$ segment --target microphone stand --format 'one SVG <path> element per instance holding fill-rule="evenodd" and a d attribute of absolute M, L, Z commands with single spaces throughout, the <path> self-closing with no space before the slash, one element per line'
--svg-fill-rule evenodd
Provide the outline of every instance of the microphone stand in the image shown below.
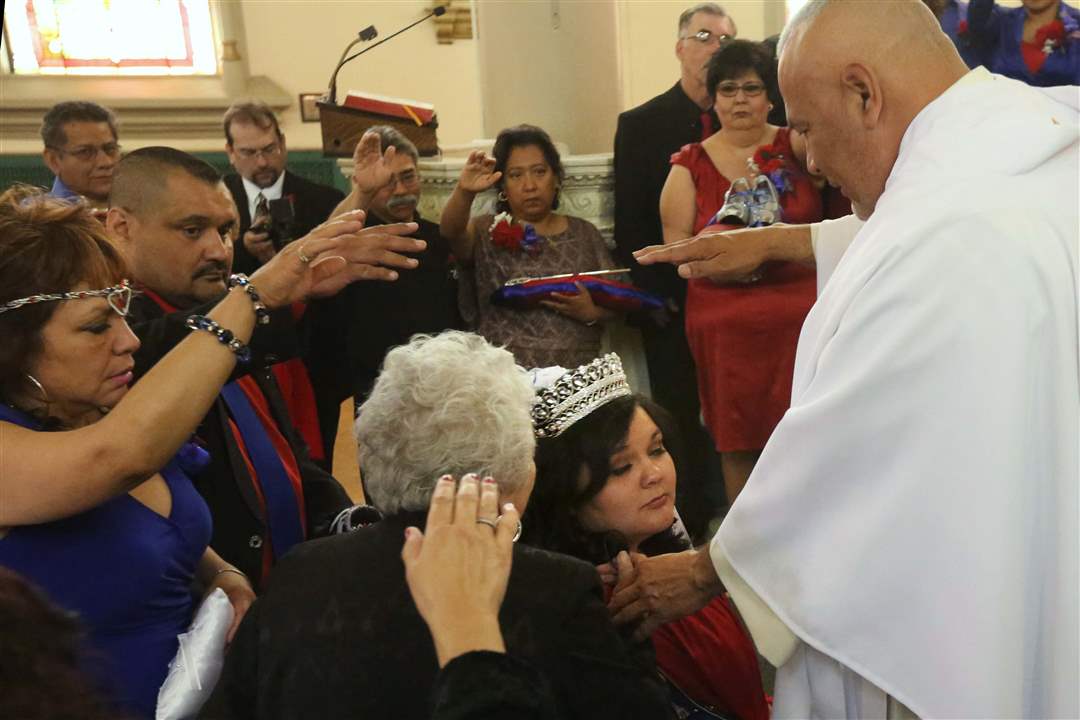
<path fill-rule="evenodd" d="M 446 11 L 444 6 L 437 6 L 429 14 L 374 44 L 350 56 L 344 60 L 342 64 L 346 63 L 373 49 L 430 18 L 443 15 Z"/>
<path fill-rule="evenodd" d="M 364 49 L 347 57 L 348 52 L 361 41 L 374 39 L 378 33 L 372 25 L 360 32 L 360 36 L 346 47 L 332 75 L 326 96 L 329 103 L 336 104 L 336 81 L 338 73 L 343 65 L 386 42 L 432 17 L 442 16 L 446 11 L 445 6 L 435 6 L 431 12 L 418 20 L 406 26 L 400 30 Z"/>
<path fill-rule="evenodd" d="M 347 53 L 360 42 L 374 39 L 377 35 L 377 31 L 372 24 L 359 33 L 357 38 L 347 45 L 337 63 L 330 80 L 326 97 L 329 103 L 336 103 L 336 80 L 338 73 L 343 65 L 347 62 L 346 57 Z"/>

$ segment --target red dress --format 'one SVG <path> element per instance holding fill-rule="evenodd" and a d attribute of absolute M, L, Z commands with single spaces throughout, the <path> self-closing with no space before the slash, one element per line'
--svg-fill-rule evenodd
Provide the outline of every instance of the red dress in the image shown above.
<path fill-rule="evenodd" d="M 689 280 L 686 304 L 686 335 L 697 369 L 701 407 L 705 422 L 718 451 L 761 450 L 789 405 L 796 346 L 803 321 L 816 298 L 816 270 L 796 263 L 774 263 L 763 266 L 764 277 L 753 284 L 718 286 L 705 279 Z M 671 162 L 689 169 L 696 189 L 695 233 L 701 231 L 721 207 L 730 183 L 718 170 L 700 144 L 688 144 L 672 156 Z M 790 189 L 780 195 L 785 223 L 808 223 L 822 220 L 822 197 L 806 174 L 794 164 L 787 128 L 780 128 L 773 143 L 773 151 L 784 156 Z"/>
<path fill-rule="evenodd" d="M 696 613 L 662 625 L 651 635 L 658 667 L 671 682 L 696 702 L 713 710 L 716 714 L 740 720 L 769 720 L 769 710 L 762 684 L 756 652 L 752 643 L 736 617 L 726 596 L 716 598 Z"/>

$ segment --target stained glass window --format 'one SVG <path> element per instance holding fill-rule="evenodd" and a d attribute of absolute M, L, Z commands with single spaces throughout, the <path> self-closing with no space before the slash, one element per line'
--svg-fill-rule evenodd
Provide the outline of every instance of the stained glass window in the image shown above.
<path fill-rule="evenodd" d="M 13 71 L 18 74 L 61 75 L 212 75 L 219 72 L 209 0 L 7 0 L 4 15 L 4 37 Z"/>

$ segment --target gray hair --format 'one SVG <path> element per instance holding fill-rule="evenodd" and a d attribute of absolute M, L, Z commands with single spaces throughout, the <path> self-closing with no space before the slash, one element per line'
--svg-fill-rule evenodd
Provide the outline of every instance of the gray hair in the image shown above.
<path fill-rule="evenodd" d="M 694 15 L 700 12 L 720 17 L 727 17 L 735 27 L 734 19 L 719 4 L 712 2 L 701 2 L 685 10 L 680 14 L 678 22 L 678 38 L 684 38 L 687 30 Z"/>
<path fill-rule="evenodd" d="M 779 57 L 794 33 L 809 28 L 829 3 L 829 0 L 810 0 L 788 21 L 781 34 L 777 45 L 776 56 Z"/>
<path fill-rule="evenodd" d="M 461 475 L 470 472 L 494 476 L 503 495 L 516 492 L 530 477 L 535 447 L 531 411 L 534 393 L 526 372 L 517 366 L 512 354 L 471 333 L 450 331 L 437 335 L 415 335 L 408 344 L 390 350 L 369 398 L 360 408 L 355 426 L 362 475 L 369 500 L 385 514 L 427 510 L 435 482 L 443 474 Z"/>
<path fill-rule="evenodd" d="M 64 129 L 65 124 L 76 122 L 106 123 L 109 127 L 114 139 L 118 138 L 117 128 L 118 124 L 115 114 L 109 109 L 99 104 L 88 101 L 65 101 L 56 104 L 49 109 L 43 118 L 40 133 L 45 146 L 51 148 L 60 148 L 68 142 Z"/>
<path fill-rule="evenodd" d="M 404 154 L 410 156 L 415 163 L 419 163 L 419 155 L 416 146 L 406 136 L 396 129 L 390 126 L 384 125 L 377 125 L 369 128 L 369 131 L 377 133 L 380 139 L 380 150 L 384 152 L 389 147 L 394 147 L 398 154 Z"/>

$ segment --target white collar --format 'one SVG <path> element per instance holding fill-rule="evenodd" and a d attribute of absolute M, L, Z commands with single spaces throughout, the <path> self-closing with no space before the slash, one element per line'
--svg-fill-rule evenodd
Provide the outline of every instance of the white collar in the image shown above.
<path fill-rule="evenodd" d="M 254 218 L 257 198 L 260 193 L 269 201 L 280 199 L 283 193 L 283 187 L 286 171 L 283 171 L 272 186 L 264 188 L 260 188 L 245 177 L 241 176 L 248 204 L 249 218 Z"/>

